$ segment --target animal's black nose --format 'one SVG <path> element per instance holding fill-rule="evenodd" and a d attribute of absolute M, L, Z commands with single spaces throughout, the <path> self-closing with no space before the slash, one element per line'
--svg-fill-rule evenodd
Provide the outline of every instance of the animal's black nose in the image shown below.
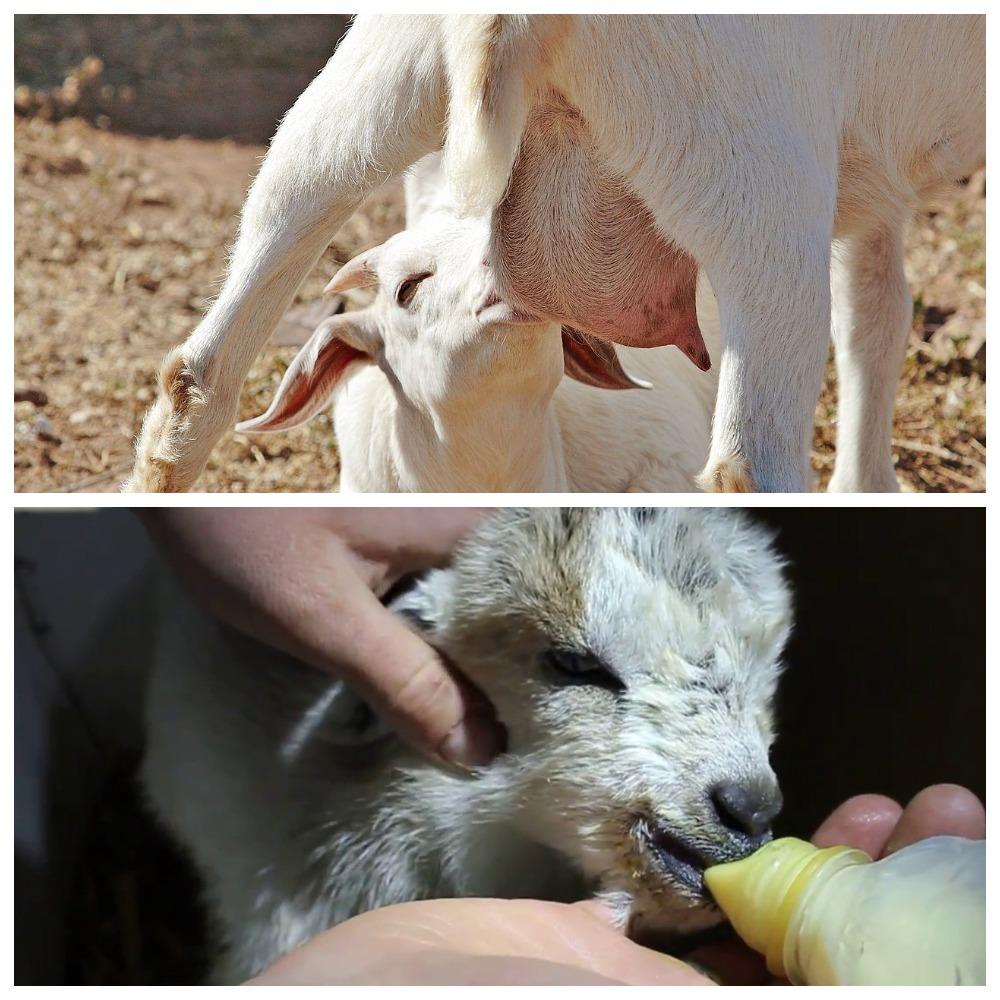
<path fill-rule="evenodd" d="M 722 824 L 737 833 L 758 837 L 768 832 L 772 821 L 779 813 L 783 804 L 780 792 L 774 783 L 755 782 L 744 784 L 729 782 L 716 785 L 710 792 L 711 800 Z"/>

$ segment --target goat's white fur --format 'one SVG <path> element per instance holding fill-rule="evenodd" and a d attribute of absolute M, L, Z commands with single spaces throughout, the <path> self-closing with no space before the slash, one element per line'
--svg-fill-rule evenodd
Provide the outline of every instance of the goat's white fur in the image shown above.
<path fill-rule="evenodd" d="M 393 605 L 491 699 L 508 731 L 508 751 L 490 766 L 467 774 L 451 772 L 412 753 L 365 715 L 363 703 L 345 686 L 217 625 L 176 594 L 157 638 L 147 707 L 148 743 L 143 775 L 152 803 L 198 864 L 226 954 L 216 973 L 224 981 L 246 978 L 314 934 L 361 911 L 416 898 L 472 895 L 573 900 L 602 891 L 635 931 L 692 930 L 719 919 L 699 890 L 673 875 L 644 838 L 656 823 L 718 861 L 741 855 L 759 845 L 723 826 L 708 796 L 720 781 L 776 788 L 768 757 L 780 653 L 789 629 L 790 599 L 768 533 L 727 509 L 505 510 L 491 517 L 459 551 L 451 568 L 435 571 Z M 589 684 L 569 684 L 545 664 L 544 651 L 552 647 L 588 650 L 609 665 L 625 686 L 617 693 Z"/>
<path fill-rule="evenodd" d="M 831 488 L 850 491 L 897 488 L 890 460 L 891 404 L 905 337 L 908 300 L 901 274 L 901 233 L 915 206 L 941 186 L 977 168 L 985 158 L 984 18 L 977 16 L 454 16 L 406 18 L 359 17 L 327 67 L 286 116 L 249 196 L 226 286 L 200 326 L 163 369 L 163 393 L 144 423 L 131 489 L 186 489 L 197 476 L 218 436 L 231 425 L 244 376 L 298 286 L 343 221 L 375 185 L 444 143 L 443 125 L 451 115 L 448 155 L 456 181 L 480 209 L 504 190 L 532 100 L 545 88 L 556 88 L 588 122 L 603 166 L 631 187 L 664 233 L 704 269 L 719 300 L 723 347 L 711 452 L 704 479 L 713 488 L 799 491 L 806 487 L 809 440 L 831 332 L 831 243 L 838 259 L 832 323 L 842 390 L 839 454 Z"/>
<path fill-rule="evenodd" d="M 431 153 L 406 176 L 406 231 L 342 269 L 356 273 L 361 263 L 380 278 L 375 302 L 366 308 L 326 321 L 313 340 L 339 328 L 354 344 L 367 344 L 367 355 L 378 363 L 357 362 L 325 390 L 333 399 L 342 492 L 691 491 L 707 456 L 716 385 L 714 373 L 699 372 L 677 351 L 617 348 L 625 369 L 647 381 L 649 388 L 617 393 L 563 377 L 563 345 L 559 325 L 545 322 L 516 325 L 480 319 L 474 311 L 490 278 L 480 263 L 488 239 L 485 226 L 457 219 L 440 178 L 440 155 Z M 718 319 L 710 289 L 701 288 L 700 317 L 710 351 L 718 353 Z M 410 305 L 401 308 L 394 300 L 395 288 L 410 275 L 426 275 Z M 286 377 L 271 409 L 279 406 L 294 380 Z M 313 341 L 299 355 L 315 363 Z M 260 419 L 239 426 L 239 430 L 258 431 Z M 310 400 L 305 415 L 318 409 Z M 500 303 L 490 313 L 504 312 Z"/>

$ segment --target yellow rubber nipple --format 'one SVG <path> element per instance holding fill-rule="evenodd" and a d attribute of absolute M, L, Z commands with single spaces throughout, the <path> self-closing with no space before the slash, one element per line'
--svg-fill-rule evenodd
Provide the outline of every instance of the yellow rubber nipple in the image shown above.
<path fill-rule="evenodd" d="M 751 948 L 766 956 L 769 970 L 776 976 L 786 976 L 783 953 L 786 930 L 793 911 L 811 878 L 833 858 L 854 855 L 852 861 L 867 862 L 871 860 L 865 853 L 844 846 L 821 849 L 796 838 L 783 838 L 771 842 L 744 859 L 707 868 L 704 876 L 706 885 L 717 903 L 729 919 L 737 933 Z"/>

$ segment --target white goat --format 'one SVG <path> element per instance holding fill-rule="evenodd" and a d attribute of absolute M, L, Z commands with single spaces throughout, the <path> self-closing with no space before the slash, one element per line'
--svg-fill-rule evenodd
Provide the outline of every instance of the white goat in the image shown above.
<path fill-rule="evenodd" d="M 702 871 L 707 864 L 745 855 L 767 839 L 781 800 L 768 758 L 780 653 L 790 625 L 790 598 L 768 534 L 731 510 L 613 508 L 505 510 L 491 517 L 459 551 L 451 568 L 434 571 L 391 605 L 490 697 L 508 731 L 508 750 L 488 767 L 463 774 L 433 764 L 406 749 L 345 686 L 219 626 L 179 597 L 156 642 L 147 706 L 148 740 L 143 779 L 154 806 L 198 864 L 225 949 L 216 977 L 229 981 L 244 979 L 322 930 L 363 911 L 410 899 L 459 896 L 530 897 L 569 901 L 602 892 L 633 935 L 690 932 L 720 919 L 703 892 Z"/>
<path fill-rule="evenodd" d="M 289 367 L 267 413 L 237 426 L 243 432 L 281 431 L 310 419 L 333 397 L 342 492 L 691 491 L 708 454 L 716 381 L 713 373 L 697 373 L 679 353 L 622 348 L 627 366 L 647 380 L 643 383 L 625 373 L 609 343 L 529 315 L 517 314 L 499 300 L 481 309 L 489 273 L 481 266 L 481 281 L 469 281 L 468 259 L 482 259 L 488 240 L 487 226 L 455 217 L 441 179 L 439 153 L 421 160 L 406 178 L 407 230 L 344 265 L 329 287 L 338 291 L 379 283 L 374 305 L 325 320 Z M 717 349 L 717 316 L 711 292 L 703 288 L 700 307 L 709 342 Z M 643 387 L 626 399 L 609 399 L 601 389 L 625 389 Z M 549 147 L 553 155 L 567 147 Z"/>
<path fill-rule="evenodd" d="M 804 490 L 807 481 L 809 440 L 831 332 L 831 263 L 834 302 L 832 326 L 841 388 L 838 456 L 831 489 L 896 490 L 890 447 L 893 401 L 912 308 L 903 273 L 902 232 L 915 206 L 940 187 L 978 168 L 985 155 L 985 18 L 978 16 L 449 15 L 420 17 L 359 17 L 329 64 L 285 117 L 246 204 L 227 282 L 199 328 L 164 364 L 161 395 L 144 423 L 130 489 L 186 489 L 200 472 L 216 439 L 233 423 L 245 374 L 308 271 L 365 193 L 444 143 L 455 185 L 471 213 L 489 213 L 493 231 L 488 259 L 498 290 L 508 304 L 607 339 L 643 346 L 676 342 L 692 358 L 704 359 L 694 312 L 694 262 L 705 271 L 719 300 L 723 350 L 711 450 L 703 481 L 713 489 Z M 597 154 L 582 175 L 537 178 L 516 161 L 534 109 L 554 97 L 588 125 Z M 622 190 L 645 209 L 608 234 L 603 223 Z M 649 218 L 658 236 L 677 245 L 668 256 L 640 258 Z M 606 245 L 619 252 L 629 266 L 600 267 Z"/>

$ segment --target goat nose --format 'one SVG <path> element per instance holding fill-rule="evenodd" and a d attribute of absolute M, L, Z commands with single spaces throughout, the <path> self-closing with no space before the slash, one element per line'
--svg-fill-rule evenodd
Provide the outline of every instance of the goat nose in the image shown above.
<path fill-rule="evenodd" d="M 776 785 L 759 783 L 742 784 L 734 782 L 717 784 L 710 792 L 710 797 L 721 823 L 733 831 L 753 837 L 758 837 L 768 832 L 772 821 L 779 813 L 783 805 L 780 793 Z"/>

